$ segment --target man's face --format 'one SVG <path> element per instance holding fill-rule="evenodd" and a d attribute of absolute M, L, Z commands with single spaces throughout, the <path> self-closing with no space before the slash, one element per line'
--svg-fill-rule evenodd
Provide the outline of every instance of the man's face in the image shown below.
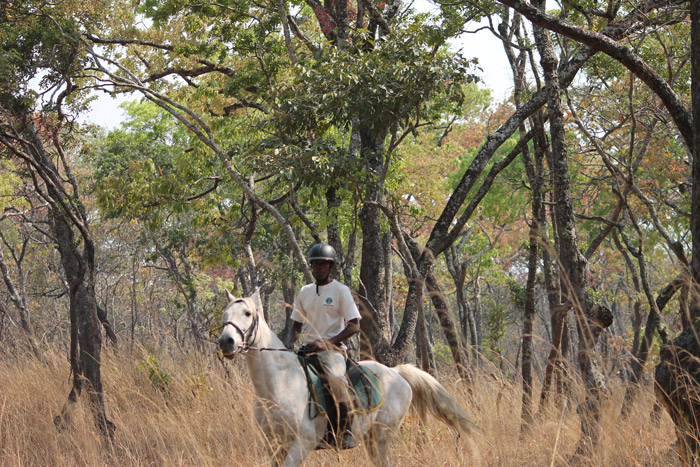
<path fill-rule="evenodd" d="M 328 261 L 318 260 L 312 260 L 311 262 L 312 274 L 316 281 L 316 282 L 321 284 L 325 283 L 329 276 L 331 271 L 332 263 Z"/>

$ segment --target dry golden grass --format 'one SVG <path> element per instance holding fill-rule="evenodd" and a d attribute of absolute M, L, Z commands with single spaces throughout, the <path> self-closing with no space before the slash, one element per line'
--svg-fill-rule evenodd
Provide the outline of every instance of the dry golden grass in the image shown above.
<path fill-rule="evenodd" d="M 79 407 L 71 429 L 57 432 L 51 420 L 60 410 L 70 389 L 69 368 L 64 356 L 53 354 L 44 365 L 32 360 L 0 361 L 0 466 L 68 465 L 173 466 L 269 465 L 269 456 L 264 439 L 253 421 L 253 394 L 243 361 L 223 366 L 214 357 L 205 362 L 194 358 L 181 362 L 159 357 L 159 368 L 171 376 L 166 393 L 154 387 L 142 363 L 144 356 L 104 355 L 104 375 L 110 417 L 117 427 L 113 449 L 109 453 L 104 450 L 87 409 Z M 482 431 L 469 438 L 459 437 L 434 419 L 426 426 L 409 417 L 393 445 L 391 460 L 395 466 L 433 465 L 442 466 L 529 466 L 568 465 L 568 459 L 575 450 L 579 434 L 579 421 L 575 409 L 563 410 L 552 409 L 538 416 L 530 432 L 520 438 L 520 391 L 518 385 L 485 376 L 476 378 L 471 397 L 463 387 L 445 377 L 440 378 L 452 393 L 460 399 Z M 603 410 L 601 442 L 590 464 L 609 466 L 666 466 L 678 463 L 671 447 L 676 438 L 670 418 L 664 413 L 659 423 L 654 423 L 650 416 L 653 394 L 643 392 L 626 422 L 618 421 L 624 387 L 615 387 Z M 344 452 L 317 451 L 308 456 L 304 466 L 342 465 L 371 465 L 362 448 Z"/>

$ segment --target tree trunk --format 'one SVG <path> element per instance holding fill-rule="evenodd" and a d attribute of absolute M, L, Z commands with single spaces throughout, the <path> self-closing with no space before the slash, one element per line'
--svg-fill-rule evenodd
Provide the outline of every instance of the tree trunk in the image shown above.
<path fill-rule="evenodd" d="M 291 314 L 293 310 L 296 291 L 296 282 L 293 278 L 291 281 L 288 277 L 283 276 L 281 287 L 284 301 L 285 317 L 284 327 L 279 334 L 280 339 L 284 341 L 291 329 Z"/>
<path fill-rule="evenodd" d="M 657 367 L 655 373 L 657 399 L 665 406 L 674 422 L 678 439 L 678 447 L 683 462 L 687 465 L 696 465 L 700 457 L 700 362 L 700 344 L 697 337 L 700 330 L 700 150 L 700 133 L 697 122 L 700 117 L 700 0 L 690 0 L 692 82 L 691 86 L 692 102 L 692 113 L 694 120 L 691 148 L 693 158 L 692 163 L 691 225 L 692 245 L 691 277 L 689 281 L 689 314 L 688 327 L 671 344 L 662 346 L 660 357 L 661 362 Z"/>
<path fill-rule="evenodd" d="M 526 297 L 524 307 L 522 338 L 520 352 L 522 356 L 521 368 L 523 389 L 521 419 L 521 433 L 528 432 L 533 420 L 532 399 L 532 363 L 534 320 L 535 314 L 535 292 L 539 244 L 538 222 L 540 218 L 541 202 L 542 164 L 538 162 L 536 170 L 531 159 L 529 148 L 525 145 L 522 152 L 524 164 L 532 192 L 532 218 L 529 229 L 528 266 L 528 276 L 526 286 Z M 521 106 L 521 97 L 526 90 L 525 69 L 529 49 L 524 47 L 516 54 L 512 43 L 514 36 L 520 46 L 524 45 L 521 30 L 521 16 L 515 12 L 511 25 L 508 24 L 509 12 L 506 8 L 503 15 L 503 19 L 499 27 L 499 31 L 503 37 L 503 45 L 513 74 L 514 90 L 514 101 L 517 109 Z M 524 120 L 519 127 L 519 133 L 521 138 L 527 133 Z M 543 159 L 539 156 L 538 161 Z"/>
<path fill-rule="evenodd" d="M 104 435 L 107 441 L 111 442 L 114 426 L 107 416 L 105 395 L 101 377 L 101 350 L 102 344 L 101 325 L 97 315 L 97 304 L 95 298 L 94 281 L 89 277 L 92 273 L 84 269 L 75 255 L 76 251 L 75 239 L 71 228 L 64 219 L 54 213 L 53 228 L 64 271 L 70 286 L 69 290 L 71 325 L 71 363 L 73 374 L 73 385 L 66 403 L 60 415 L 54 419 L 58 426 L 66 426 L 70 423 L 73 407 L 84 388 L 87 390 L 89 402 L 96 418 L 97 425 Z M 89 247 L 82 251 L 86 256 L 91 255 Z"/>
<path fill-rule="evenodd" d="M 473 350 L 477 357 L 477 361 L 480 361 L 482 357 L 483 333 L 482 318 L 482 314 L 481 291 L 480 278 L 476 277 L 473 282 L 474 286 L 474 305 L 471 309 L 471 331 L 473 339 Z"/>
<path fill-rule="evenodd" d="M 698 436 L 700 432 L 700 364 L 698 358 L 700 354 L 700 347 L 697 337 L 697 321 L 695 327 L 684 331 L 670 344 L 662 346 L 660 355 L 661 363 L 655 368 L 655 391 L 657 399 L 668 411 L 674 423 L 678 440 L 678 450 L 684 465 L 697 465 L 700 458 L 700 445 Z"/>
<path fill-rule="evenodd" d="M 378 204 L 382 199 L 381 188 L 377 179 L 368 182 L 365 195 L 365 201 L 359 213 L 359 221 L 363 238 L 360 268 L 360 283 L 358 289 L 358 298 L 362 316 L 361 325 L 362 336 L 360 349 L 362 358 L 373 358 L 383 363 L 393 365 L 399 363 L 405 358 L 408 345 L 402 355 L 396 355 L 391 346 L 392 331 L 389 325 L 389 307 L 386 299 L 387 295 L 383 286 L 386 282 L 385 276 L 388 272 L 385 265 L 381 223 L 383 215 Z M 376 135 L 367 129 L 360 130 L 361 140 L 360 154 L 370 174 L 380 174 L 382 170 L 384 143 L 384 133 Z M 415 328 L 416 316 L 409 317 L 410 335 L 406 336 L 409 343 Z"/>
<path fill-rule="evenodd" d="M 645 332 L 637 353 L 632 356 L 631 363 L 631 380 L 625 392 L 625 397 L 620 416 L 625 417 L 628 413 L 635 394 L 642 379 L 644 367 L 646 364 L 651 347 L 654 333 L 658 330 L 664 342 L 668 344 L 668 339 L 665 331 L 661 326 L 661 312 L 672 297 L 685 283 L 685 279 L 682 276 L 675 279 L 665 287 L 656 299 L 656 306 L 650 306 L 649 312 L 646 324 Z"/>
<path fill-rule="evenodd" d="M 0 270 L 10 296 L 10 299 L 13 303 L 19 314 L 21 328 L 32 353 L 37 360 L 43 361 L 43 355 L 39 349 L 35 334 L 29 322 L 29 315 L 26 304 L 26 299 L 23 290 L 23 284 L 24 280 L 20 261 L 15 263 L 17 263 L 20 290 L 18 290 L 13 281 L 10 275 L 9 269 L 6 264 L 2 248 L 0 246 Z M 3 241 L 6 245 L 5 239 L 3 235 Z"/>
<path fill-rule="evenodd" d="M 464 291 L 464 287 L 466 275 L 466 268 L 458 264 L 456 251 L 453 245 L 444 252 L 445 261 L 453 281 L 455 287 L 456 299 L 458 310 L 461 337 L 465 348 L 467 347 L 469 337 L 468 324 L 468 314 L 466 301 Z"/>
<path fill-rule="evenodd" d="M 592 317 L 591 302 L 587 292 L 587 281 L 585 275 L 587 263 L 579 249 L 575 227 L 575 220 L 571 197 L 571 186 L 563 116 L 560 95 L 561 91 L 557 69 L 558 62 L 547 31 L 535 25 L 533 29 L 545 79 L 547 94 L 551 137 L 552 181 L 555 199 L 555 219 L 559 236 L 558 259 L 565 282 L 562 288 L 565 292 L 566 306 L 572 306 L 576 317 L 579 340 L 579 364 L 586 384 L 587 394 L 586 400 L 577 408 L 581 421 L 581 438 L 575 455 L 583 459 L 591 455 L 592 449 L 597 443 L 599 434 L 600 400 L 602 393 L 606 391 L 605 377 L 598 369 L 593 354 L 597 333 L 589 321 Z M 545 0 L 538 0 L 533 3 L 540 12 L 545 10 Z"/>
<path fill-rule="evenodd" d="M 419 308 L 417 319 L 415 336 L 416 344 L 416 351 L 419 364 L 420 362 L 421 369 L 431 374 L 435 375 L 435 368 L 433 360 L 431 358 L 430 341 L 429 343 L 428 332 L 423 307 Z"/>
<path fill-rule="evenodd" d="M 54 422 L 61 426 L 70 421 L 71 410 L 81 393 L 85 383 L 97 427 L 101 430 L 106 442 L 110 447 L 115 425 L 107 418 L 106 402 L 101 376 L 101 349 L 102 345 L 101 324 L 98 315 L 95 291 L 95 251 L 88 225 L 86 211 L 80 200 L 77 183 L 62 152 L 57 129 L 53 129 L 52 136 L 54 146 L 61 156 L 62 174 L 58 170 L 51 157 L 46 151 L 42 137 L 32 118 L 20 114 L 19 119 L 24 135 L 31 144 L 14 153 L 30 162 L 26 164 L 33 169 L 35 188 L 50 205 L 50 222 L 68 285 L 71 329 L 71 349 L 70 358 L 73 375 L 73 385 L 61 415 L 54 418 Z M 72 187 L 72 193 L 65 189 L 64 183 Z M 52 131 L 46 127 L 43 131 Z"/>
<path fill-rule="evenodd" d="M 543 207 L 539 212 L 538 218 L 540 241 L 542 245 L 542 262 L 545 287 L 550 314 L 551 342 L 551 348 L 548 356 L 540 399 L 540 408 L 548 401 L 556 381 L 562 381 L 563 377 L 562 348 L 566 320 L 568 315 L 568 307 L 561 305 L 561 291 L 553 259 L 556 255 L 549 238 L 548 229 L 548 218 L 546 209 Z M 539 111 L 532 119 L 533 123 L 535 159 L 542 172 L 545 159 L 551 161 L 544 125 L 544 121 Z M 554 227 L 554 236 L 556 239 L 556 225 L 553 221 Z"/>
<path fill-rule="evenodd" d="M 453 359 L 461 378 L 468 380 L 469 376 L 466 370 L 463 347 L 453 318 L 439 284 L 431 270 L 425 279 L 429 295 L 437 315 L 446 340 L 450 349 Z M 416 262 L 420 259 L 421 253 L 419 245 L 411 238 L 407 235 L 403 235 L 405 240 L 413 257 Z"/>
<path fill-rule="evenodd" d="M 390 333 L 389 337 L 389 341 L 392 342 L 397 328 L 395 310 L 393 302 L 394 293 L 393 292 L 393 271 L 393 259 L 392 240 L 393 236 L 390 230 L 382 235 L 383 245 L 383 251 L 384 255 L 382 259 L 386 273 L 385 276 L 385 282 L 383 286 L 385 294 L 385 299 L 388 309 L 388 324 Z"/>
<path fill-rule="evenodd" d="M 329 222 L 326 228 L 328 243 L 336 250 L 336 262 L 331 272 L 331 277 L 337 280 L 341 279 L 343 265 L 346 261 L 342 240 L 338 227 L 337 218 L 337 213 L 342 201 L 335 186 L 330 186 L 326 191 L 325 195 L 326 201 L 326 215 Z"/>
<path fill-rule="evenodd" d="M 542 207 L 541 198 L 542 164 L 538 162 L 536 168 L 531 163 L 529 153 L 523 153 L 524 158 L 532 189 L 532 218 L 529 230 L 528 273 L 526 288 L 525 310 L 523 321 L 522 344 L 522 371 L 523 385 L 522 408 L 522 431 L 527 431 L 533 420 L 532 397 L 533 388 L 532 373 L 532 362 L 535 307 L 535 292 L 538 264 L 540 235 L 538 222 L 542 215 L 541 211 Z"/>

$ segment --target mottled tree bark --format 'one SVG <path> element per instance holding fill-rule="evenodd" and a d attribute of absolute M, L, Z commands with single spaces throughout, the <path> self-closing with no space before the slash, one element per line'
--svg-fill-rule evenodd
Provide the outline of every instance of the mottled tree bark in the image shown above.
<path fill-rule="evenodd" d="M 62 216 L 53 213 L 52 225 L 65 274 L 69 284 L 69 291 L 71 327 L 71 364 L 73 376 L 73 385 L 66 403 L 60 415 L 54 419 L 58 426 L 67 426 L 70 422 L 74 405 L 85 388 L 96 418 L 97 424 L 107 439 L 111 442 L 114 426 L 107 416 L 106 402 L 101 373 L 101 350 L 102 344 L 101 327 L 97 314 L 94 285 L 94 272 L 87 271 L 76 256 L 76 240 L 71 227 Z M 95 255 L 87 245 L 82 254 Z"/>
<path fill-rule="evenodd" d="M 542 246 L 541 251 L 544 282 L 550 314 L 551 340 L 551 348 L 548 356 L 540 399 L 540 407 L 547 403 L 555 383 L 563 383 L 564 376 L 563 351 L 566 324 L 569 308 L 561 305 L 561 288 L 554 260 L 557 255 L 550 240 L 548 230 L 548 213 L 543 204 L 538 217 L 540 241 Z M 534 135 L 533 142 L 536 163 L 542 173 L 545 160 L 552 165 L 542 112 L 538 112 L 532 117 Z M 553 236 L 556 244 L 557 232 L 556 225 L 553 221 Z M 550 199 L 550 205 L 554 204 Z"/>
<path fill-rule="evenodd" d="M 437 280 L 431 270 L 425 279 L 430 299 L 435 309 L 442 330 L 451 352 L 455 364 L 461 377 L 468 381 L 469 376 L 466 370 L 466 365 L 463 348 L 455 322 L 449 309 L 444 295 Z M 406 235 L 404 237 L 414 259 L 416 262 L 420 257 L 421 253 L 419 245 L 412 239 Z"/>
<path fill-rule="evenodd" d="M 593 314 L 591 308 L 592 304 L 587 292 L 586 268 L 588 263 L 579 250 L 575 225 L 575 219 L 571 196 L 571 182 L 569 176 L 569 166 L 561 98 L 561 87 L 557 71 L 558 61 L 547 31 L 535 25 L 533 30 L 545 79 L 547 93 L 551 140 L 551 166 L 552 182 L 555 200 L 554 210 L 558 233 L 558 262 L 561 266 L 559 271 L 563 276 L 564 305 L 573 308 L 576 318 L 579 341 L 579 363 L 587 390 L 586 400 L 578 407 L 582 435 L 576 452 L 577 456 L 585 457 L 590 455 L 592 447 L 597 444 L 599 434 L 600 398 L 607 389 L 604 375 L 597 368 L 593 353 L 598 331 L 592 322 Z M 545 10 L 545 0 L 538 0 L 532 3 L 540 12 Z"/>
<path fill-rule="evenodd" d="M 535 288 L 536 284 L 539 241 L 538 223 L 542 206 L 541 199 L 542 172 L 540 163 L 537 171 L 531 159 L 529 148 L 524 146 L 522 153 L 525 168 L 532 192 L 532 217 L 529 228 L 528 265 L 528 276 L 526 284 L 526 297 L 524 307 L 523 326 L 520 352 L 522 356 L 521 365 L 522 382 L 523 388 L 521 418 L 521 433 L 526 432 L 530 427 L 533 420 L 532 399 L 532 362 L 535 307 Z M 503 39 L 503 45 L 512 71 L 514 84 L 514 100 L 516 108 L 520 107 L 523 94 L 526 90 L 525 71 L 529 50 L 522 39 L 521 24 L 521 17 L 516 12 L 509 23 L 509 11 L 505 10 L 502 23 L 498 27 Z M 526 128 L 524 120 L 519 127 L 519 133 L 521 137 L 526 134 Z M 515 39 L 521 47 L 517 54 L 513 46 Z"/>
<path fill-rule="evenodd" d="M 432 352 L 431 352 L 427 326 L 426 323 L 423 306 L 418 311 L 415 335 L 417 360 L 420 364 L 421 369 L 431 374 L 435 375 L 436 370 L 434 361 L 431 357 Z"/>
<path fill-rule="evenodd" d="M 411 330 L 405 337 L 405 346 L 398 355 L 391 347 L 392 330 L 389 325 L 389 308 L 383 286 L 387 272 L 384 255 L 381 224 L 383 215 L 379 204 L 383 198 L 378 178 L 376 178 L 368 183 L 359 215 L 359 221 L 363 240 L 360 267 L 360 282 L 358 288 L 358 298 L 362 315 L 361 326 L 362 335 L 360 351 L 363 358 L 374 358 L 381 362 L 391 365 L 397 364 L 405 357 L 412 339 L 417 316 L 404 316 L 404 324 Z M 360 131 L 361 141 L 360 156 L 365 162 L 368 172 L 375 177 L 382 173 L 385 132 L 374 134 L 368 128 Z"/>
<path fill-rule="evenodd" d="M 521 416 L 523 430 L 527 430 L 533 421 L 532 394 L 533 390 L 532 369 L 533 336 L 534 330 L 534 320 L 536 311 L 535 300 L 535 291 L 537 275 L 540 237 L 539 228 L 539 220 L 542 215 L 541 210 L 543 209 L 541 196 L 542 176 L 542 166 L 540 158 L 536 166 L 532 164 L 529 153 L 524 153 L 523 155 L 531 186 L 532 194 L 532 217 L 529 230 L 528 265 L 528 276 L 526 286 L 526 295 L 523 325 L 521 350 L 522 354 L 522 361 L 521 365 L 523 382 L 522 411 Z"/>

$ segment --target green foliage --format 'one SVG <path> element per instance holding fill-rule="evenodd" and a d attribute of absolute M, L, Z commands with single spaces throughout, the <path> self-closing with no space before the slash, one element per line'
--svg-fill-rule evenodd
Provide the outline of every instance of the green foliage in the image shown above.
<path fill-rule="evenodd" d="M 375 176 L 365 165 L 368 158 L 382 156 L 366 154 L 361 158 L 349 158 L 345 147 L 348 136 L 347 132 L 351 127 L 371 135 L 383 135 L 389 130 L 400 132 L 411 127 L 417 119 L 440 119 L 447 113 L 457 111 L 463 100 L 462 84 L 474 78 L 468 73 L 469 63 L 461 57 L 435 51 L 435 29 L 417 20 L 397 31 L 395 35 L 376 43 L 369 51 L 358 46 L 343 50 L 327 46 L 317 56 L 301 56 L 295 79 L 281 85 L 275 99 L 282 114 L 269 123 L 275 128 L 274 135 L 261 142 L 258 163 L 275 158 L 269 165 L 282 163 L 293 170 L 296 177 L 313 177 L 317 179 L 337 179 L 342 174 L 345 178 L 370 179 Z"/>
<path fill-rule="evenodd" d="M 453 359 L 451 351 L 448 345 L 437 341 L 433 347 L 433 350 L 436 362 L 439 366 L 443 366 L 447 367 L 453 364 Z"/>
<path fill-rule="evenodd" d="M 146 374 L 153 387 L 157 390 L 166 394 L 169 389 L 172 379 L 171 375 L 161 368 L 159 363 L 155 356 L 149 356 L 139 362 L 137 366 L 137 370 Z"/>
<path fill-rule="evenodd" d="M 525 286 L 519 284 L 513 277 L 509 277 L 507 281 L 507 285 L 511 293 L 513 301 L 514 306 L 518 311 L 524 312 L 525 308 L 527 291 Z"/>
<path fill-rule="evenodd" d="M 317 58 L 307 57 L 300 65 L 296 80 L 280 92 L 280 107 L 288 117 L 280 122 L 280 134 L 296 134 L 308 131 L 323 134 L 331 125 L 341 128 L 348 128 L 355 119 L 361 119 L 365 127 L 378 133 L 396 122 L 406 124 L 416 106 L 421 106 L 426 119 L 446 109 L 446 105 L 463 102 L 461 83 L 473 79 L 468 72 L 469 64 L 462 57 L 434 52 L 429 49 L 432 29 L 418 22 L 408 25 L 389 40 L 381 40 L 369 53 L 358 49 L 344 50 L 328 48 Z"/>
<path fill-rule="evenodd" d="M 189 376 L 189 381 L 191 385 L 191 389 L 194 394 L 198 396 L 202 396 L 211 392 L 213 388 L 210 383 L 208 374 L 203 371 L 198 372 Z"/>
<path fill-rule="evenodd" d="M 188 136 L 169 114 L 153 104 L 129 102 L 122 105 L 127 113 L 127 119 L 120 129 L 111 131 L 96 153 L 91 156 L 91 162 L 95 170 L 93 188 L 97 194 L 99 203 L 108 216 L 138 216 L 146 214 L 149 207 L 167 205 L 174 214 L 182 214 L 186 209 L 186 199 L 193 196 L 207 185 L 201 181 L 212 175 L 218 168 L 218 161 L 197 142 L 191 142 Z M 152 228 L 160 228 L 163 219 L 156 215 L 151 218 Z"/>
<path fill-rule="evenodd" d="M 16 165 L 13 160 L 0 159 L 0 212 L 5 212 L 5 208 L 12 202 L 14 206 L 25 206 L 27 203 L 23 200 L 14 200 L 10 201 L 10 199 L 15 193 L 17 187 L 21 185 L 22 181 L 16 171 Z"/>
<path fill-rule="evenodd" d="M 500 344 L 501 339 L 504 337 L 507 330 L 507 317 L 505 304 L 499 303 L 493 303 L 491 307 L 488 309 L 485 327 L 484 343 L 486 347 L 496 353 L 500 353 L 504 350 Z"/>
<path fill-rule="evenodd" d="M 529 203 L 528 192 L 522 192 L 523 182 L 526 179 L 522 160 L 519 156 L 508 167 L 501 171 L 480 204 L 480 215 L 497 224 L 505 224 L 511 222 L 520 217 L 524 205 Z M 447 188 L 451 193 L 455 189 L 478 153 L 481 145 L 466 150 L 457 157 L 458 169 L 454 172 L 449 174 L 445 182 Z M 493 165 L 502 159 L 513 150 L 519 139 L 518 131 L 505 142 L 501 146 L 496 152 L 481 175 L 481 180 L 476 182 L 475 187 L 479 187 Z"/>
<path fill-rule="evenodd" d="M 588 293 L 590 297 L 594 302 L 599 303 L 608 303 L 613 304 L 616 300 L 615 293 L 611 290 L 597 290 L 591 287 L 588 287 Z"/>
<path fill-rule="evenodd" d="M 73 92 L 62 100 L 63 112 L 72 107 L 83 108 L 86 92 L 78 86 L 89 83 L 90 79 L 79 77 L 87 62 L 81 35 L 85 28 L 98 22 L 101 1 L 94 0 L 86 7 L 76 0 L 68 0 L 60 2 L 49 2 L 34 0 L 0 2 L 0 100 L 4 109 L 21 112 L 36 112 L 41 108 L 48 113 L 56 110 L 57 98 L 65 87 L 67 80 L 71 82 Z"/>

